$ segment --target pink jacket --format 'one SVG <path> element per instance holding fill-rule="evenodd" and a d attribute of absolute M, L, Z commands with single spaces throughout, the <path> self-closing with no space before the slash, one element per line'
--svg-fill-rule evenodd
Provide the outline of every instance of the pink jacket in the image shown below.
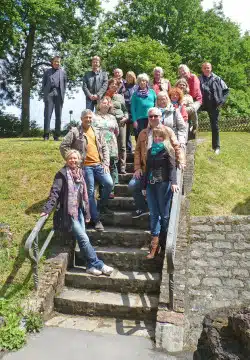
<path fill-rule="evenodd" d="M 189 93 L 195 101 L 201 102 L 199 103 L 202 104 L 202 96 L 200 88 L 200 81 L 198 77 L 194 74 L 191 74 L 190 78 L 188 79 L 188 83 L 190 91 Z"/>

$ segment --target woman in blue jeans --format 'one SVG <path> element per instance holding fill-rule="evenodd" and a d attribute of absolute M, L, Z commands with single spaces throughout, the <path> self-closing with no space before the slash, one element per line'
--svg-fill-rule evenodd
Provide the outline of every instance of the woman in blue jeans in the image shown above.
<path fill-rule="evenodd" d="M 150 228 L 152 237 L 151 246 L 151 251 L 147 256 L 148 260 L 154 258 L 160 250 L 159 241 L 159 236 L 160 232 L 166 234 L 168 226 L 169 216 L 166 212 L 166 208 L 169 207 L 169 203 L 172 199 L 169 195 L 169 188 L 171 187 L 172 192 L 176 192 L 179 190 L 176 181 L 176 172 L 175 159 L 167 148 L 171 148 L 166 141 L 167 135 L 165 128 L 155 128 L 153 131 L 153 140 L 152 147 L 148 150 L 146 168 L 144 188 L 146 188 L 146 193 L 148 205 L 150 212 Z"/>
<path fill-rule="evenodd" d="M 56 206 L 56 210 L 54 214 L 54 229 L 62 231 L 72 231 L 78 242 L 81 256 L 86 259 L 87 267 L 86 272 L 97 276 L 102 274 L 109 275 L 113 272 L 113 268 L 106 265 L 100 260 L 98 258 L 95 251 L 90 242 L 85 230 L 85 221 L 90 222 L 90 217 L 87 190 L 83 175 L 83 170 L 79 166 L 81 159 L 80 153 L 76 150 L 70 150 L 65 154 L 66 164 L 56 175 L 50 192 L 49 198 L 42 211 L 41 216 L 44 216 L 51 213 Z"/>

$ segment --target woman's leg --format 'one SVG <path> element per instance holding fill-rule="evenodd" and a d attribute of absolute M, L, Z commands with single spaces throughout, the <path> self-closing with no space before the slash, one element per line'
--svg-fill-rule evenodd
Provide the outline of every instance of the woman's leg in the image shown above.
<path fill-rule="evenodd" d="M 99 260 L 97 256 L 95 251 L 90 242 L 87 234 L 85 230 L 85 224 L 83 214 L 81 209 L 79 207 L 78 212 L 78 219 L 74 219 L 72 216 L 72 231 L 76 238 L 77 239 L 80 250 L 81 256 L 82 256 L 86 259 L 87 265 L 87 269 L 94 267 L 95 268 L 99 270 L 101 270 L 102 269 L 104 265 L 103 261 Z"/>
<path fill-rule="evenodd" d="M 126 131 L 126 146 L 127 152 L 131 153 L 133 152 L 133 148 L 131 138 L 131 120 L 129 117 L 129 120 L 127 124 Z"/>
<path fill-rule="evenodd" d="M 170 182 L 166 181 L 167 182 L 158 183 L 156 187 L 156 197 L 159 209 L 160 217 L 161 230 L 160 233 L 160 240 L 161 246 L 165 247 L 165 244 L 167 232 L 169 221 L 170 212 L 172 197 L 171 185 Z"/>
<path fill-rule="evenodd" d="M 118 171 L 117 167 L 118 159 L 113 157 L 111 157 L 110 160 L 110 174 L 112 178 L 113 182 L 114 185 L 113 188 L 114 191 L 114 187 L 119 182 Z"/>
<path fill-rule="evenodd" d="M 156 194 L 156 184 L 148 184 L 147 187 L 146 191 L 147 197 L 148 206 L 150 213 L 150 225 L 151 235 L 154 236 L 158 236 L 160 232 L 160 214 L 157 201 Z"/>
<path fill-rule="evenodd" d="M 119 159 L 119 165 L 121 173 L 124 173 L 126 169 L 126 123 L 125 126 L 119 126 L 119 135 L 117 140 L 118 140 Z"/>

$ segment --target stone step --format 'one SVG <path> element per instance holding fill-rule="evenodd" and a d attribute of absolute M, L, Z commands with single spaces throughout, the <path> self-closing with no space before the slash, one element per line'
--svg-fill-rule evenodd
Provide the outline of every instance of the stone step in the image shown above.
<path fill-rule="evenodd" d="M 120 197 L 118 196 L 113 199 L 109 199 L 108 206 L 109 209 L 119 210 L 131 210 L 129 211 L 135 210 L 135 206 L 133 197 Z"/>
<path fill-rule="evenodd" d="M 127 155 L 126 159 L 127 163 L 133 163 L 134 161 L 134 154 L 133 153 L 131 154 L 132 153 L 127 153 Z"/>
<path fill-rule="evenodd" d="M 141 320 L 150 319 L 155 319 L 158 305 L 158 295 L 142 294 L 133 294 L 135 293 L 124 294 L 113 292 L 100 291 L 96 290 L 91 290 L 71 288 L 64 287 L 60 295 L 56 296 L 54 300 L 55 308 L 54 310 L 65 314 L 80 315 L 97 316 L 116 317 L 124 319 L 143 319 Z"/>
<path fill-rule="evenodd" d="M 148 253 L 148 248 L 142 248 L 141 249 L 135 248 L 109 247 L 101 247 L 97 246 L 95 248 L 98 258 L 104 261 L 105 264 L 113 266 L 116 269 L 123 271 L 161 272 L 163 260 L 163 256 L 161 255 L 156 256 L 154 259 L 149 260 L 145 257 Z M 85 266 L 85 262 L 80 256 L 80 252 L 75 252 L 75 266 Z"/>
<path fill-rule="evenodd" d="M 131 197 L 131 192 L 129 192 L 128 185 L 126 184 L 117 184 L 116 186 L 115 184 L 114 192 L 115 196 L 120 197 Z"/>
<path fill-rule="evenodd" d="M 112 291 L 116 292 L 127 293 L 159 293 L 160 281 L 160 273 L 140 272 L 136 272 L 126 271 L 120 272 L 116 268 L 110 276 L 94 276 L 87 273 L 81 268 L 73 268 L 66 272 L 65 279 L 65 284 L 67 287 L 82 288 L 96 290 Z"/>
<path fill-rule="evenodd" d="M 107 226 L 120 226 L 133 228 L 138 229 L 143 229 L 147 230 L 150 229 L 149 222 L 149 215 L 144 215 L 139 218 L 133 219 L 132 216 L 132 212 L 124 212 L 114 211 L 113 215 L 104 214 L 101 218 L 104 225 Z"/>
<path fill-rule="evenodd" d="M 132 179 L 133 175 L 133 173 L 128 173 L 126 174 L 119 174 L 119 183 L 122 184 L 128 184 L 131 179 Z"/>
<path fill-rule="evenodd" d="M 132 161 L 131 163 L 127 162 L 126 167 L 126 172 L 129 173 L 134 173 L 134 164 Z"/>
<path fill-rule="evenodd" d="M 62 328 L 75 329 L 79 330 L 92 332 L 97 333 L 114 335 L 137 336 L 149 338 L 154 339 L 155 333 L 155 322 L 151 320 L 133 320 L 102 317 L 92 317 L 72 315 L 60 314 L 55 314 L 57 315 L 50 319 L 45 323 L 46 326 L 51 327 L 58 327 Z"/>
<path fill-rule="evenodd" d="M 105 230 L 102 232 L 97 231 L 94 229 L 87 229 L 87 233 L 93 246 L 112 246 L 112 245 L 124 247 L 138 247 L 140 248 L 149 245 L 151 240 L 151 236 L 149 231 L 140 229 L 135 229 L 116 227 L 105 227 Z"/>

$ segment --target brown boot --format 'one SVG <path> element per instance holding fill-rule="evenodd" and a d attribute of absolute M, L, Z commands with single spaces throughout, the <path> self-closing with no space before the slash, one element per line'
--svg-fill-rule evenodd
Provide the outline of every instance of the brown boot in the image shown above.
<path fill-rule="evenodd" d="M 151 246 L 151 250 L 149 254 L 147 255 L 147 259 L 152 259 L 158 254 L 160 249 L 159 244 L 159 238 L 158 236 L 154 236 L 152 237 Z"/>

